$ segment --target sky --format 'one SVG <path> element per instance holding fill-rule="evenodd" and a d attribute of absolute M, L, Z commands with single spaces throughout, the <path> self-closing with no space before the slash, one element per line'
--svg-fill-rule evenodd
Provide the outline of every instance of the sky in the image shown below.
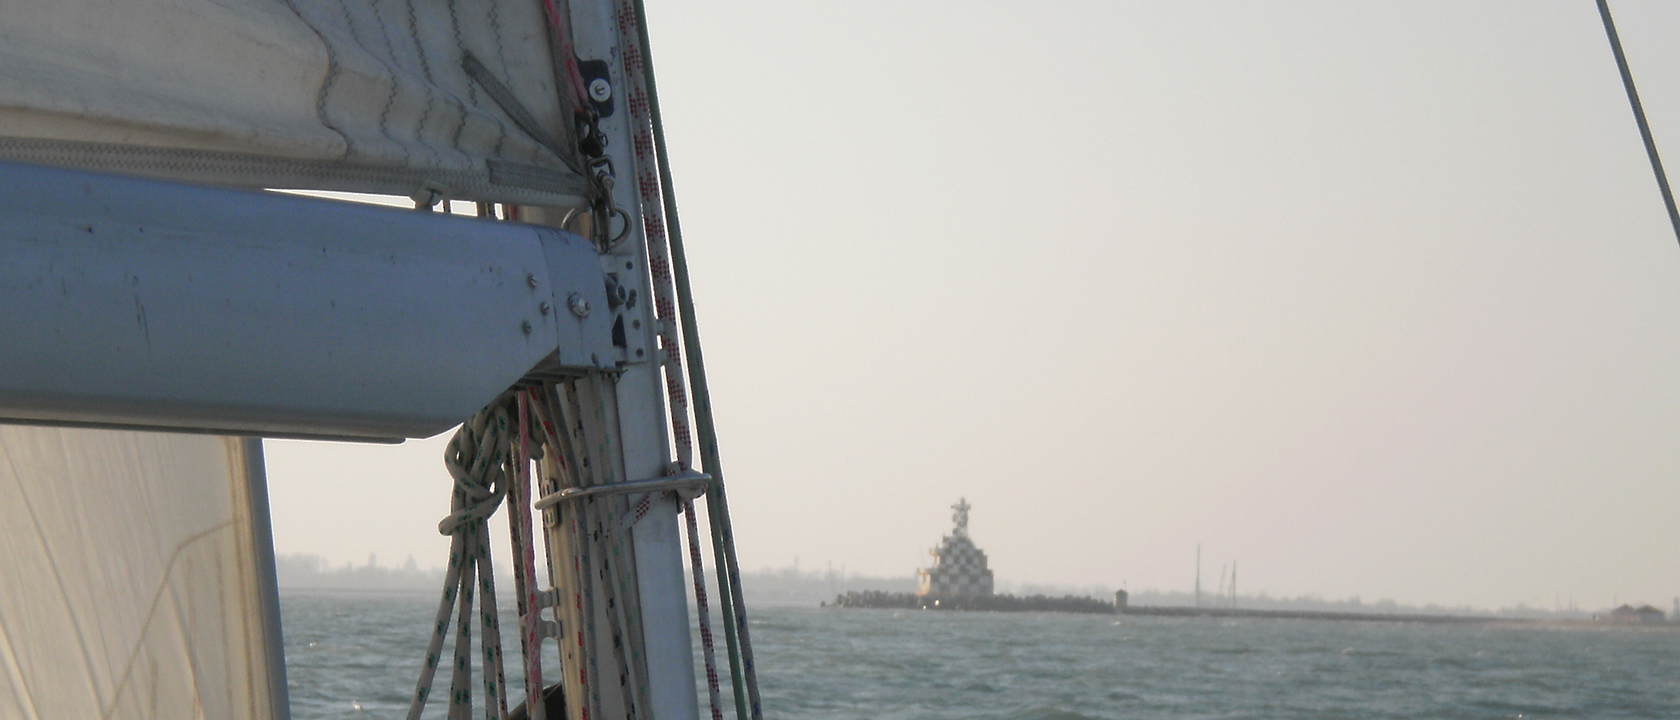
<path fill-rule="evenodd" d="M 741 563 L 899 577 L 926 565 L 959 497 L 972 503 L 971 533 L 1001 580 L 1189 591 L 1201 543 L 1204 585 L 1216 582 L 1221 563 L 1239 562 L 1242 592 L 1479 606 L 1669 602 L 1680 582 L 1680 258 L 1593 2 L 1114 2 L 648 0 L 653 48 Z M 277 551 L 318 554 L 333 562 L 443 565 L 449 485 L 439 437 L 390 447 L 269 440 L 269 480 Z M 1680 146 L 1680 4 L 1612 2 L 1659 145 Z"/>

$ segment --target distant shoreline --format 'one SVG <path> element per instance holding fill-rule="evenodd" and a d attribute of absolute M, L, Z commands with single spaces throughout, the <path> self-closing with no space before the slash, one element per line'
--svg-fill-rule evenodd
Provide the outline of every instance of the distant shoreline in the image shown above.
<path fill-rule="evenodd" d="M 1606 626 L 1593 620 L 1594 615 L 1612 610 L 1546 609 L 1522 605 L 1493 610 L 1468 606 L 1408 605 L 1386 600 L 1362 601 L 1357 597 L 1337 601 L 1314 596 L 1278 597 L 1260 593 L 1233 598 L 1215 597 L 1221 606 L 1197 605 L 1193 593 L 1179 591 L 1140 590 L 1131 592 L 1127 615 L 1245 617 L 1399 620 L 1448 623 L 1518 620 L 1551 626 Z M 445 573 L 442 568 L 420 569 L 412 559 L 398 566 L 377 565 L 371 557 L 366 565 L 331 565 L 321 557 L 304 554 L 284 554 L 277 557 L 278 582 L 281 592 L 404 593 L 441 593 Z M 876 577 L 840 572 L 766 568 L 740 573 L 747 607 L 833 606 L 837 596 L 857 592 L 913 596 L 918 581 L 914 576 Z M 1102 586 L 1054 586 L 1000 581 L 998 591 L 1023 597 L 1082 598 L 1081 602 L 1112 607 L 1113 588 Z M 513 588 L 511 577 L 497 577 L 497 587 Z M 709 576 L 705 585 L 710 596 L 716 598 L 716 587 Z M 892 607 L 911 607 L 909 600 L 894 600 Z M 1232 600 L 1242 603 L 1233 613 Z"/>
<path fill-rule="evenodd" d="M 283 585 L 278 588 L 280 595 L 303 594 L 336 595 L 438 595 L 442 592 L 441 582 L 437 588 L 424 588 L 416 586 L 396 586 L 390 587 L 310 585 Z"/>

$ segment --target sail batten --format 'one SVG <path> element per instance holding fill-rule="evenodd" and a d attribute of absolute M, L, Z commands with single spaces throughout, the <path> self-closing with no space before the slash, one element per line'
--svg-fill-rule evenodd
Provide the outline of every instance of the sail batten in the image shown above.
<path fill-rule="evenodd" d="M 0 157 L 214 184 L 413 195 L 434 194 L 469 200 L 560 206 L 577 205 L 588 186 L 561 156 L 570 118 L 562 112 L 540 3 L 523 0 L 460 0 L 448 4 L 239 0 L 137 0 L 121 3 L 64 3 L 53 0 L 4 0 L 0 5 L 8 20 L 0 32 L 0 138 Z"/>

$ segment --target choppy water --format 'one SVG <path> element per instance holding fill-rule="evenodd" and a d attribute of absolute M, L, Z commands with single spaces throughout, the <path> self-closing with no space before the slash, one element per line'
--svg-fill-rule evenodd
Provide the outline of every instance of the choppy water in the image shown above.
<path fill-rule="evenodd" d="M 1312 718 L 1680 718 L 1680 630 L 1662 629 L 1496 625 L 1471 627 L 1400 623 L 968 613 L 802 608 L 758 608 L 752 626 L 767 718 L 1078 720 L 1084 718 L 1245 718 L 1289 720 Z M 417 594 L 290 594 L 281 596 L 294 718 L 398 718 L 405 715 L 436 598 Z M 516 641 L 508 632 L 509 656 L 517 656 Z"/>

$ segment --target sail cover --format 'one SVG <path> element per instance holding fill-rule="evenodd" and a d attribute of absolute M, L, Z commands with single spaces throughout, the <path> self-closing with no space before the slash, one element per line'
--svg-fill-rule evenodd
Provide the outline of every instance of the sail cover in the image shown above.
<path fill-rule="evenodd" d="M 0 0 L 0 158 L 235 186 L 349 191 L 558 206 L 575 205 L 587 188 L 564 138 L 572 132 L 566 102 L 577 96 L 575 63 L 557 86 L 551 28 L 541 0 L 128 0 L 120 2 L 66 2 L 62 0 Z"/>
<path fill-rule="evenodd" d="M 271 642 L 263 625 L 265 584 L 255 552 L 247 447 L 240 439 L 211 436 L 0 426 L 0 718 L 268 718 L 275 715 L 271 683 Z"/>

